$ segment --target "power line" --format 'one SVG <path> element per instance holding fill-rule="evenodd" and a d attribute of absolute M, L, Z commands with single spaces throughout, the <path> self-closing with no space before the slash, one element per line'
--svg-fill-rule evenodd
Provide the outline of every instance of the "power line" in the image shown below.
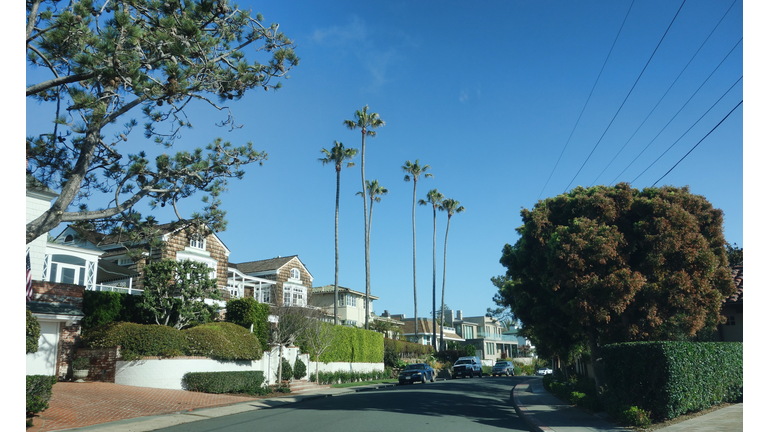
<path fill-rule="evenodd" d="M 653 108 L 629 138 L 617 153 L 594 180 L 590 186 L 594 185 L 600 177 L 612 164 L 646 122 L 653 113 L 686 70 L 719 26 L 737 1 L 734 0 L 731 5 L 726 11 L 718 22 L 685 66 L 680 73 L 662 96 Z"/>
<path fill-rule="evenodd" d="M 665 177 L 680 163 L 705 139 L 730 116 L 732 112 L 736 110 L 736 109 L 743 104 L 743 99 L 711 130 L 695 145 L 668 171 L 651 186 L 655 187 L 657 183 Z"/>
<path fill-rule="evenodd" d="M 592 96 L 592 95 L 609 59 L 628 17 L 634 3 L 634 0 L 633 0 L 626 14 L 619 30 L 608 53 L 596 80 L 593 85 L 588 97 L 572 130 L 558 158 L 556 163 L 551 172 L 537 199 L 540 199 L 544 191 L 556 169 L 573 135 Z"/>
<path fill-rule="evenodd" d="M 699 118 L 694 124 L 690 127 L 673 143 L 653 162 L 630 183 L 633 183 L 657 162 L 689 132 L 703 117 L 719 103 L 722 98 L 726 96 L 743 78 L 743 75 L 703 114 Z"/>
<path fill-rule="evenodd" d="M 715 73 L 725 61 L 740 44 L 743 40 L 742 37 L 734 46 L 696 90 L 689 98 L 686 102 L 665 125 L 657 134 L 643 149 L 613 180 L 610 184 L 615 184 L 616 180 L 630 167 L 634 164 L 637 160 L 650 146 L 681 112 Z"/>
<path fill-rule="evenodd" d="M 651 55 L 646 64 L 617 111 L 608 125 L 600 138 L 576 174 L 566 188 L 564 192 L 565 193 L 591 157 L 594 152 L 621 110 L 645 71 L 667 34 L 685 3 L 685 0 L 684 0 L 664 34 Z"/>

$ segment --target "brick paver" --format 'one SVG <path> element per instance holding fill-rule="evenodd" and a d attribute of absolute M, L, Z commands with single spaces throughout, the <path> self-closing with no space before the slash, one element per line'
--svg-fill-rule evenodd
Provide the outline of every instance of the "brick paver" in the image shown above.
<path fill-rule="evenodd" d="M 165 414 L 202 408 L 228 405 L 257 399 L 253 397 L 229 395 L 218 395 L 195 392 L 127 386 L 101 382 L 83 383 L 59 382 L 54 385 L 49 408 L 41 413 L 40 418 L 36 419 L 34 428 L 29 428 L 27 432 L 45 432 L 93 425 L 138 417 Z"/>

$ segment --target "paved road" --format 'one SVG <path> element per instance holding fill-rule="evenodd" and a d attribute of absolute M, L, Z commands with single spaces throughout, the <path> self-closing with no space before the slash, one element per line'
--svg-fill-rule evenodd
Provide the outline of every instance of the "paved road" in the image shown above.
<path fill-rule="evenodd" d="M 404 431 L 417 430 L 421 432 L 483 431 L 500 429 L 524 431 L 530 431 L 529 427 L 515 412 L 511 399 L 511 393 L 514 386 L 520 379 L 515 377 L 484 377 L 482 378 L 449 380 L 440 382 L 391 387 L 384 389 L 310 400 L 281 407 L 244 413 L 189 423 L 161 430 L 168 432 L 238 431 L 271 430 L 326 432 L 353 431 L 359 432 L 374 431 Z"/>

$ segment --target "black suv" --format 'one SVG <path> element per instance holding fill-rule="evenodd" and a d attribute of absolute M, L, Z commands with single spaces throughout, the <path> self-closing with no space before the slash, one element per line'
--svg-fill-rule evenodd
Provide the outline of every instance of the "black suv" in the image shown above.
<path fill-rule="evenodd" d="M 473 356 L 469 357 L 460 357 L 453 366 L 452 378 L 456 379 L 458 377 L 469 376 L 471 379 L 475 376 L 482 378 L 482 365 L 479 357 Z"/>

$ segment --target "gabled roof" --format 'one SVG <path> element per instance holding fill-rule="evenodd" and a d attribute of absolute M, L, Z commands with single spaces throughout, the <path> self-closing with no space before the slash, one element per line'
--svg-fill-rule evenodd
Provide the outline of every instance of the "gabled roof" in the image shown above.
<path fill-rule="evenodd" d="M 309 274 L 312 280 L 312 275 L 307 269 L 298 257 L 298 255 L 291 255 L 293 256 L 281 257 L 279 256 L 274 258 L 248 262 L 234 264 L 230 263 L 229 266 L 233 267 L 242 272 L 248 274 L 266 272 L 276 272 L 284 267 L 295 258 L 304 270 Z"/>
<path fill-rule="evenodd" d="M 41 182 L 32 176 L 28 174 L 26 176 L 26 188 L 27 192 L 31 192 L 41 194 L 51 198 L 57 197 L 59 194 L 49 188 Z"/>
<path fill-rule="evenodd" d="M 735 293 L 728 297 L 723 300 L 723 306 L 738 305 L 743 304 L 743 266 L 737 266 L 732 269 L 732 275 L 736 289 Z"/>

